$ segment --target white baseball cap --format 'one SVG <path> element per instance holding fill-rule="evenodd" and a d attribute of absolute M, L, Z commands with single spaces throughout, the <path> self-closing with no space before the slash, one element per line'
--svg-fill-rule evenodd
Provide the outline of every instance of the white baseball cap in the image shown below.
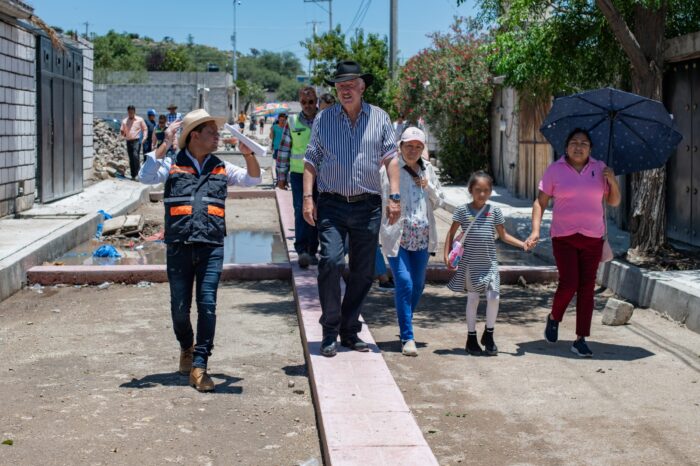
<path fill-rule="evenodd" d="M 425 145 L 425 135 L 423 131 L 416 127 L 410 127 L 405 129 L 401 137 L 401 143 L 412 141 L 418 141 Z"/>

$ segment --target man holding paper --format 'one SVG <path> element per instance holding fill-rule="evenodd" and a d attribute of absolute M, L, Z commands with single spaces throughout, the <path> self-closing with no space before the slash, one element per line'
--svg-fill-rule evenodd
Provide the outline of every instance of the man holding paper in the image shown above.
<path fill-rule="evenodd" d="M 153 152 L 149 153 L 139 175 L 140 181 L 145 184 L 165 183 L 164 194 L 165 216 L 165 242 L 167 246 L 167 269 L 171 300 L 171 315 L 175 334 L 180 346 L 179 373 L 189 376 L 190 385 L 202 392 L 215 390 L 214 383 L 207 373 L 207 364 L 213 345 L 216 321 L 216 300 L 219 281 L 223 266 L 224 238 L 226 234 L 225 207 L 228 186 L 235 185 L 254 186 L 261 182 L 260 166 L 252 151 L 243 143 L 238 144 L 246 162 L 246 169 L 221 160 L 213 154 L 217 149 L 219 141 L 219 129 L 227 117 L 211 117 L 203 108 L 187 113 L 183 120 L 173 122 L 166 131 L 164 142 Z M 190 310 L 195 280 L 198 316 L 196 342 L 190 320 Z M 182 128 L 177 144 L 183 148 L 173 159 L 164 156 L 172 144 L 179 128 Z"/>

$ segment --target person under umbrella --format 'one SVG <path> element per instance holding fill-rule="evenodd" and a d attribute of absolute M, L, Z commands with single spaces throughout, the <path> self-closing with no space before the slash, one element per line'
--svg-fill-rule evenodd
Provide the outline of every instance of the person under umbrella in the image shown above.
<path fill-rule="evenodd" d="M 543 213 L 552 198 L 554 202 L 550 234 L 552 238 L 553 252 L 559 275 L 559 283 L 555 293 L 551 312 L 547 317 L 544 335 L 547 342 L 554 343 L 558 340 L 558 327 L 572 298 L 576 294 L 576 338 L 570 350 L 581 357 L 592 357 L 592 353 L 585 340 L 590 334 L 594 300 L 595 279 L 604 243 L 605 225 L 603 201 L 611 206 L 619 205 L 621 198 L 619 186 L 614 171 L 603 162 L 590 156 L 593 146 L 588 131 L 575 127 L 566 138 L 565 156 L 558 159 L 547 168 L 539 184 L 539 194 L 532 207 L 532 231 L 526 242 L 526 249 L 533 249 L 539 240 Z"/>

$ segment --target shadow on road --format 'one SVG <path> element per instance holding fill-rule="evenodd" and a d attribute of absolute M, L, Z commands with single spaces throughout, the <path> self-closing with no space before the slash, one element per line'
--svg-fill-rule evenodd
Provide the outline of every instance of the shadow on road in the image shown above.
<path fill-rule="evenodd" d="M 620 345 L 593 341 L 589 341 L 589 347 L 593 351 L 595 360 L 608 360 L 631 361 L 646 358 L 656 354 L 640 347 Z M 517 349 L 515 353 L 508 353 L 502 352 L 502 354 L 509 354 L 513 356 L 522 356 L 528 353 L 573 359 L 579 359 L 581 358 L 570 351 L 571 341 L 566 341 L 550 344 L 543 339 L 534 341 L 520 343 L 516 343 Z"/>
<path fill-rule="evenodd" d="M 146 375 L 140 379 L 133 378 L 131 381 L 121 384 L 119 388 L 133 388 L 140 389 L 153 388 L 159 386 L 189 386 L 189 378 L 176 372 L 169 372 L 167 373 L 162 373 Z M 234 377 L 219 373 L 209 373 L 210 376 L 216 384 L 216 388 L 214 393 L 227 394 L 241 394 L 244 388 L 232 385 L 244 379 L 238 377 Z M 223 378 L 223 382 L 219 381 Z"/>

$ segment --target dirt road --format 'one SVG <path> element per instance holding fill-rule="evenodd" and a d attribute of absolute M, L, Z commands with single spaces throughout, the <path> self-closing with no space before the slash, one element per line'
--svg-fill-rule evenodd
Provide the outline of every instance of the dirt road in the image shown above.
<path fill-rule="evenodd" d="M 575 311 L 570 308 L 560 329 L 560 341 L 553 345 L 545 343 L 542 334 L 553 288 L 542 286 L 528 288 L 503 287 L 501 309 L 495 333 L 500 352 L 497 357 L 469 357 L 464 350 L 466 335 L 465 311 L 466 297 L 456 295 L 442 286 L 429 286 L 413 323 L 420 353 L 416 359 L 401 355 L 392 295 L 372 290 L 364 315 L 398 384 L 441 465 L 468 464 L 506 465 L 511 464 L 697 464 L 700 457 L 700 336 L 648 310 L 636 310 L 630 324 L 622 327 L 608 327 L 600 325 L 600 313 L 595 313 L 590 343 L 595 359 L 581 360 L 569 351 L 574 332 Z M 483 332 L 483 301 L 479 316 L 478 332 Z M 605 298 L 598 295 L 596 308 L 603 309 Z"/>
<path fill-rule="evenodd" d="M 176 374 L 179 349 L 171 328 L 167 283 L 146 288 L 113 285 L 106 289 L 65 287 L 43 289 L 41 294 L 28 288 L 0 303 L 0 441 L 12 439 L 13 445 L 0 445 L 0 464 L 26 465 L 186 464 L 191 465 L 295 465 L 314 458 L 320 461 L 320 449 L 291 288 L 287 282 L 222 283 L 218 298 L 216 347 L 210 360 L 210 371 L 217 386 L 215 394 L 200 394 L 187 385 L 187 378 Z"/>

